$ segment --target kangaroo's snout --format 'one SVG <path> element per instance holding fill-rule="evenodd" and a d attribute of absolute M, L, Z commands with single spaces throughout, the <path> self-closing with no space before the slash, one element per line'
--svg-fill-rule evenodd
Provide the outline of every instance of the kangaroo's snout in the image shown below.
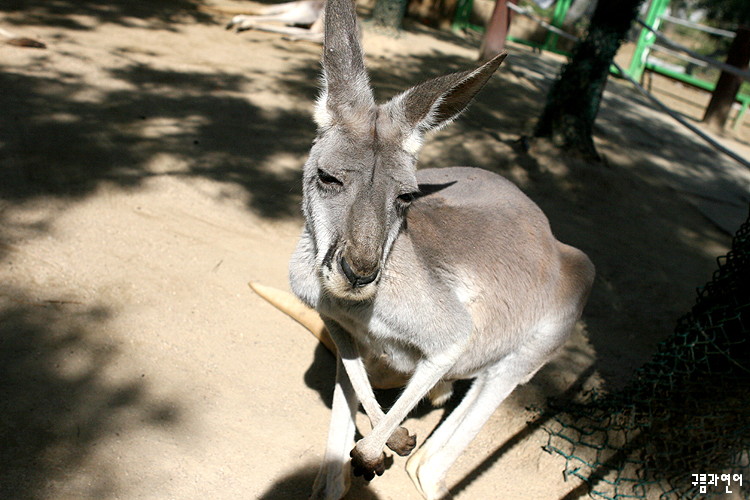
<path fill-rule="evenodd" d="M 374 270 L 370 270 L 363 272 L 359 270 L 355 271 L 348 262 L 345 256 L 342 256 L 340 260 L 341 269 L 349 282 L 354 288 L 359 288 L 371 283 L 376 280 L 379 274 L 379 270 L 376 266 Z"/>
<path fill-rule="evenodd" d="M 378 277 L 387 237 L 386 223 L 387 215 L 375 198 L 373 193 L 367 193 L 365 187 L 358 189 L 358 195 L 351 206 L 343 231 L 343 242 L 339 259 L 340 270 L 353 288 L 361 288 L 374 282 Z M 375 194 L 381 189 L 374 189 Z"/>

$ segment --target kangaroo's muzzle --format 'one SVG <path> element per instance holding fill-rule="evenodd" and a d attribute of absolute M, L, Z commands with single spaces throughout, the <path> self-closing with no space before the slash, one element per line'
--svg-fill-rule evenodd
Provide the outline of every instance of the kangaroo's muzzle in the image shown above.
<path fill-rule="evenodd" d="M 341 256 L 340 263 L 341 269 L 349 282 L 353 288 L 360 288 L 375 281 L 379 274 L 379 270 L 377 267 L 373 272 L 368 275 L 361 275 L 354 271 L 343 255 Z"/>

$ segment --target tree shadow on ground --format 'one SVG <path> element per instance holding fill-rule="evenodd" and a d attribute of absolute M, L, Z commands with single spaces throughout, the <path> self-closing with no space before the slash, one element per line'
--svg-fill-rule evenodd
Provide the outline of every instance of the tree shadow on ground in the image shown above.
<path fill-rule="evenodd" d="M 272 500 L 304 498 L 308 498 L 319 468 L 318 465 L 311 465 L 301 467 L 283 478 L 277 482 L 258 499 L 260 500 Z M 369 483 L 361 478 L 353 477 L 350 489 L 343 500 L 377 500 L 382 498 L 369 488 Z"/>
<path fill-rule="evenodd" d="M 0 497 L 18 499 L 48 498 L 56 483 L 72 471 L 84 470 L 95 445 L 143 425 L 166 429 L 180 423 L 180 408 L 174 402 L 156 400 L 149 396 L 143 378 L 135 374 L 129 379 L 111 383 L 104 375 L 119 356 L 117 347 L 97 337 L 97 331 L 110 315 L 105 307 L 85 307 L 74 302 L 40 300 L 25 296 L 17 290 L 4 287 L 0 290 Z M 85 478 L 77 484 L 76 495 L 81 498 L 106 498 L 117 494 L 121 485 L 114 484 L 105 464 L 97 463 L 95 471 L 84 472 Z"/>
<path fill-rule="evenodd" d="M 278 107 L 260 109 L 241 94 L 247 89 L 260 89 L 263 71 L 246 74 L 173 70 L 136 60 L 108 67 L 75 52 L 76 47 L 30 53 L 28 66 L 6 67 L 0 74 L 0 228 L 0 264 L 11 273 L 13 254 L 27 241 L 48 235 L 55 220 L 26 220 L 9 214 L 38 201 L 53 202 L 60 212 L 108 185 L 124 190 L 141 188 L 151 179 L 168 176 L 189 179 L 205 179 L 246 191 L 248 208 L 262 218 L 278 220 L 298 217 L 300 195 L 299 170 L 274 163 L 277 154 L 304 158 L 315 130 L 308 114 Z M 109 306 L 35 299 L 30 282 L 16 288 L 0 286 L 0 498 L 30 499 L 45 498 L 62 484 L 78 498 L 110 498 L 125 493 L 117 482 L 118 472 L 104 463 L 91 464 L 98 445 L 147 426 L 169 429 L 180 423 L 180 407 L 175 402 L 154 400 L 139 373 L 112 383 L 109 373 L 120 357 L 117 346 L 102 339 L 101 331 L 113 312 Z M 12 2 L 1 5 L 5 23 L 59 27 L 64 38 L 66 30 L 95 30 L 100 22 L 142 27 L 147 23 L 155 30 L 177 30 L 179 21 L 214 22 L 196 9 L 200 2 L 173 0 L 154 2 L 62 1 Z M 63 58 L 76 64 L 94 67 L 110 85 L 88 81 L 56 64 Z M 125 61 L 132 55 L 125 47 L 117 53 Z"/>
<path fill-rule="evenodd" d="M 6 14 L 4 22 L 12 24 L 26 25 L 52 26 L 72 30 L 93 30 L 101 23 L 111 23 L 126 26 L 134 26 L 136 22 L 143 21 L 150 23 L 152 29 L 173 30 L 176 22 L 188 20 L 195 22 L 211 23 L 215 22 L 211 16 L 198 8 L 204 3 L 199 0 L 166 0 L 144 1 L 112 0 L 58 0 L 54 1 L 44 0 L 6 0 L 0 8 Z M 94 23 L 82 22 L 79 16 L 86 16 L 97 21 Z"/>
<path fill-rule="evenodd" d="M 220 73 L 210 74 L 167 71 L 141 65 L 133 65 L 112 71 L 112 75 L 132 88 L 105 92 L 95 100 L 79 100 L 76 96 L 93 90 L 88 86 L 64 75 L 57 78 L 32 76 L 9 72 L 0 74 L 3 141 L 0 145 L 0 166 L 3 172 L 0 197 L 5 207 L 51 196 L 70 201 L 90 195 L 104 184 L 130 189 L 141 187 L 147 180 L 158 177 L 201 178 L 239 187 L 247 194 L 247 207 L 262 217 L 272 219 L 298 218 L 301 195 L 300 169 L 274 164 L 275 155 L 294 156 L 302 163 L 314 132 L 314 126 L 308 114 L 282 109 L 260 109 L 241 96 L 211 91 L 218 88 L 234 92 L 254 77 Z M 0 223 L 5 229 L 0 232 L 0 258 L 13 244 L 12 222 L 0 210 Z M 37 222 L 36 232 L 41 233 L 48 222 Z"/>
<path fill-rule="evenodd" d="M 0 185 L 0 196 L 7 200 L 18 201 L 44 195 L 73 198 L 91 194 L 104 180 L 126 188 L 139 186 L 147 178 L 162 175 L 201 177 L 238 184 L 254 195 L 248 203 L 263 216 L 274 218 L 296 216 L 296 202 L 300 195 L 295 172 L 274 172 L 264 167 L 263 161 L 276 152 L 297 152 L 301 155 L 309 143 L 309 138 L 293 131 L 314 130 L 311 121 L 306 116 L 280 111 L 264 112 L 241 98 L 214 95 L 203 90 L 212 86 L 232 87 L 237 85 L 235 76 L 177 73 L 142 67 L 132 67 L 118 72 L 116 76 L 137 85 L 137 89 L 108 92 L 96 103 L 73 102 L 65 97 L 84 90 L 80 84 L 17 74 L 0 74 L 0 84 L 4 89 L 0 104 L 6 111 L 5 120 L 8 133 L 3 149 L 5 182 Z M 149 170 L 149 161 L 162 153 L 176 157 L 175 168 L 162 171 Z M 286 137 L 282 143 L 277 137 L 282 129 Z M 172 87 L 173 93 L 162 92 L 164 85 Z M 179 88 L 190 86 L 190 91 L 180 93 Z M 245 136 L 252 136 L 254 140 L 243 140 Z"/>

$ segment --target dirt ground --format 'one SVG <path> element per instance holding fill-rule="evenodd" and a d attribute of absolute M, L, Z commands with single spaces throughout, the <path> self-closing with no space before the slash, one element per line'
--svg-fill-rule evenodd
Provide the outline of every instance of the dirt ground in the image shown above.
<path fill-rule="evenodd" d="M 47 43 L 47 50 L 0 47 L 0 499 L 305 499 L 324 448 L 333 378 L 333 359 L 304 329 L 248 290 L 248 280 L 288 290 L 286 265 L 300 230 L 300 169 L 315 132 L 310 113 L 316 89 L 320 47 L 258 32 L 232 33 L 222 29 L 228 18 L 199 0 L 125 1 L 13 0 L 0 4 L 0 26 Z M 622 80 L 609 84 L 596 128 L 596 142 L 606 162 L 594 165 L 568 158 L 543 143 L 525 153 L 515 140 L 529 131 L 562 60 L 512 44 L 511 56 L 461 121 L 431 137 L 421 156 L 422 166 L 474 165 L 498 172 L 513 180 L 547 212 L 557 237 L 586 251 L 597 266 L 596 286 L 578 331 L 556 359 L 504 403 L 448 476 L 454 495 L 461 499 L 558 499 L 578 485 L 563 478 L 564 461 L 541 450 L 547 433 L 526 423 L 536 415 L 527 409 L 565 391 L 585 372 L 584 386 L 618 387 L 641 364 L 693 303 L 696 287 L 707 281 L 748 209 L 750 171 L 707 147 L 652 107 Z M 364 45 L 377 96 L 383 99 L 422 79 L 473 65 L 478 42 L 414 25 L 394 39 L 365 28 Z M 418 499 L 398 456 L 388 472 L 368 485 L 357 481 L 348 499 Z M 419 407 L 405 425 L 424 440 L 445 410 Z M 693 117 L 696 100 L 684 88 L 662 81 L 654 90 Z M 721 140 L 750 158 L 750 123 Z M 212 0 L 211 6 L 230 10 L 250 3 Z"/>

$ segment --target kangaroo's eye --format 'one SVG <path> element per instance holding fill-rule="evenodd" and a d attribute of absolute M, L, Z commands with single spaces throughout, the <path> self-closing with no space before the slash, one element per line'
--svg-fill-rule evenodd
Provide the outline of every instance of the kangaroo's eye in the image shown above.
<path fill-rule="evenodd" d="M 414 201 L 417 197 L 419 193 L 417 192 L 407 192 L 409 193 L 404 193 L 398 196 L 397 199 L 400 203 L 405 204 L 409 204 Z"/>
<path fill-rule="evenodd" d="M 343 182 L 337 178 L 329 174 L 322 169 L 318 169 L 317 173 L 318 177 L 318 180 L 322 185 L 332 187 L 338 187 L 343 186 Z"/>

